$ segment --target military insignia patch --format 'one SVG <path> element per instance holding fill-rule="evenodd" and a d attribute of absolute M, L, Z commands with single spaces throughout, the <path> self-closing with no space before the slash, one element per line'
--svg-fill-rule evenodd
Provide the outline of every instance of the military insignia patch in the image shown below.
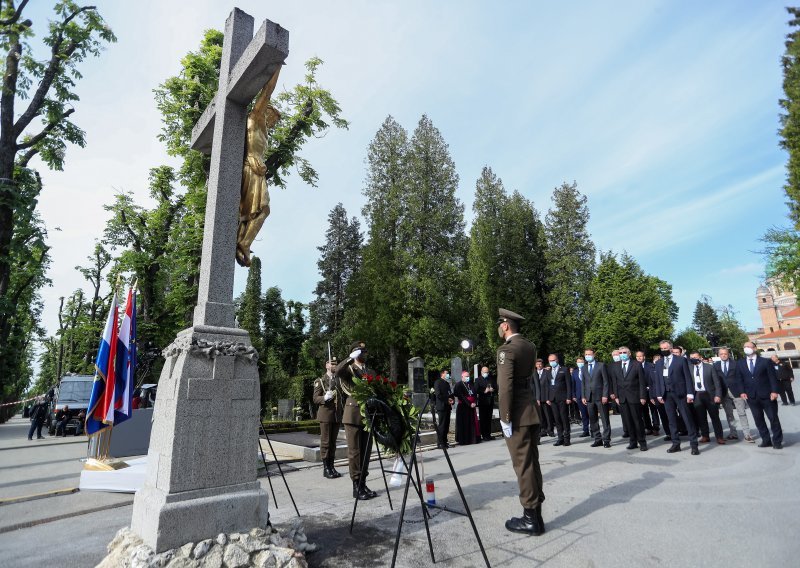
<path fill-rule="evenodd" d="M 499 356 L 499 364 L 502 365 L 504 364 L 505 360 L 505 352 L 501 352 Z"/>

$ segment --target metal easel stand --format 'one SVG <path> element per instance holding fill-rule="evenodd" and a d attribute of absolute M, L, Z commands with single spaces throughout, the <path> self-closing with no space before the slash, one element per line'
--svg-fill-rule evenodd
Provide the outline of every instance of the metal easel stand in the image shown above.
<path fill-rule="evenodd" d="M 259 417 L 260 433 L 263 434 L 267 441 L 274 460 L 277 466 L 298 518 L 300 515 L 287 481 L 273 447 L 271 441 Z M 264 452 L 259 441 L 259 448 L 273 499 L 276 508 L 279 508 L 276 499 L 274 490 L 268 468 L 268 464 L 266 461 Z"/>
<path fill-rule="evenodd" d="M 475 523 L 457 476 L 446 448 L 442 447 L 443 452 L 464 507 L 464 511 L 453 510 L 445 506 L 426 503 L 419 491 L 420 501 L 424 516 L 428 514 L 427 508 L 433 508 L 459 515 L 466 516 L 469 520 L 487 568 L 491 567 Z M 398 525 L 391 566 L 394 568 L 397 556 L 410 484 L 413 480 L 411 478 L 411 469 L 407 468 L 409 476 L 406 482 Z M 422 416 L 430 403 L 429 398 L 420 412 L 413 441 L 411 463 L 414 467 L 417 483 L 421 484 L 417 456 L 417 447 L 419 439 L 419 432 Z M 434 555 L 430 533 L 426 517 L 425 524 L 432 562 L 436 563 Z M 434 416 L 434 427 L 438 430 L 438 424 Z"/>
<path fill-rule="evenodd" d="M 372 450 L 372 444 L 374 440 L 374 427 L 375 419 L 384 415 L 377 410 L 370 413 L 367 417 L 370 424 L 370 428 L 367 441 L 367 450 L 362 460 L 361 472 L 365 471 L 370 461 Z M 386 476 L 387 471 L 384 467 L 380 448 L 378 448 L 378 456 L 379 464 L 385 487 L 387 497 L 389 502 L 390 510 L 394 510 Z M 408 476 L 421 500 L 423 499 L 420 487 L 413 479 L 410 473 L 409 465 L 399 451 L 397 453 L 406 468 L 406 472 L 396 472 L 392 471 L 391 473 Z M 354 500 L 353 512 L 351 517 L 350 532 L 352 534 L 355 516 L 359 500 L 356 496 Z M 365 483 L 365 475 L 362 475 L 359 480 L 358 490 L 360 491 Z M 425 516 L 426 531 L 428 528 L 428 523 L 429 513 L 425 510 Z"/>

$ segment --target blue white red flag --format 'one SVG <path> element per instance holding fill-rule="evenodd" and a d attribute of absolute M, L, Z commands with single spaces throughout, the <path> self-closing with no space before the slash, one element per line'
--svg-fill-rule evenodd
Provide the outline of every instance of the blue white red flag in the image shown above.
<path fill-rule="evenodd" d="M 113 423 L 118 424 L 130 418 L 134 386 L 136 359 L 136 292 L 132 287 L 128 293 L 125 310 L 118 334 L 115 375 L 116 379 Z"/>
<path fill-rule="evenodd" d="M 86 418 L 86 431 L 89 436 L 94 435 L 108 425 L 113 424 L 113 417 L 116 364 L 118 307 L 116 291 L 113 296 L 112 302 L 98 352 L 95 364 L 95 375 Z"/>

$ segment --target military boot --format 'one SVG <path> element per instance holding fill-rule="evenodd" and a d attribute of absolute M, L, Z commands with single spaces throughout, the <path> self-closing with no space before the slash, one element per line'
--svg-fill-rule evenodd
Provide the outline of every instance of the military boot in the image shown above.
<path fill-rule="evenodd" d="M 328 470 L 330 474 L 330 476 L 328 477 L 335 479 L 335 478 L 339 478 L 343 475 L 337 471 L 334 466 L 334 459 L 333 457 L 329 457 L 327 461 Z"/>
<path fill-rule="evenodd" d="M 514 517 L 505 522 L 505 526 L 508 531 L 531 535 L 538 536 L 544 533 L 543 523 L 540 525 L 540 518 L 537 513 L 537 509 L 524 509 L 524 514 L 521 518 Z"/>

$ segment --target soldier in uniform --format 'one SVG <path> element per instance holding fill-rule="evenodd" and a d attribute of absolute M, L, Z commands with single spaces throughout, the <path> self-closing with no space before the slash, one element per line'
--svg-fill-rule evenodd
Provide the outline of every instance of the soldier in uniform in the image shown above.
<path fill-rule="evenodd" d="M 354 387 L 353 378 L 361 378 L 368 373 L 365 365 L 366 347 L 364 342 L 357 341 L 352 346 L 350 355 L 336 366 L 335 374 L 340 382 L 340 388 L 346 398 L 344 405 L 343 418 L 348 448 L 348 457 L 350 477 L 353 483 L 353 497 L 363 501 L 376 497 L 377 493 L 369 489 L 366 485 L 365 480 L 368 474 L 368 463 L 363 464 L 363 460 L 370 454 L 371 450 L 368 446 L 369 438 L 368 434 L 365 430 L 358 403 L 352 395 Z M 362 464 L 366 466 L 362 472 Z"/>
<path fill-rule="evenodd" d="M 333 373 L 338 361 L 334 357 L 326 363 L 326 374 L 314 381 L 313 402 L 318 405 L 317 418 L 320 424 L 320 451 L 323 462 L 323 477 L 331 479 L 340 478 L 341 474 L 334 468 L 337 438 L 342 420 L 343 408 L 343 399 L 339 387 L 339 379 Z"/>
<path fill-rule="evenodd" d="M 499 309 L 498 333 L 505 343 L 498 348 L 497 369 L 498 399 L 501 425 L 513 466 L 518 479 L 520 501 L 524 510 L 522 517 L 513 517 L 504 523 L 508 531 L 536 535 L 544 534 L 545 528 L 541 513 L 541 505 L 544 499 L 542 478 L 538 455 L 537 441 L 540 425 L 539 416 L 534 408 L 530 386 L 536 353 L 535 346 L 519 333 L 519 324 L 525 318 L 506 309 Z"/>

